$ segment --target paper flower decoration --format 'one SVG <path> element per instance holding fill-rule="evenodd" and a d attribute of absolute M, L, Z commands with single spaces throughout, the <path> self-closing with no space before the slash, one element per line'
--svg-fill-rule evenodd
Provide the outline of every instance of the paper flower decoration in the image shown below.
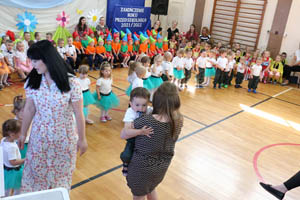
<path fill-rule="evenodd" d="M 22 14 L 18 14 L 17 17 L 17 21 L 20 22 L 15 25 L 17 25 L 19 30 L 21 30 L 21 29 L 25 32 L 34 32 L 35 28 L 36 28 L 36 24 L 38 24 L 36 18 L 32 13 L 26 11 Z"/>
<path fill-rule="evenodd" d="M 64 27 L 66 27 L 64 26 L 68 24 L 70 20 L 70 16 L 68 15 L 63 11 L 59 14 L 58 13 L 56 20 L 60 26 Z"/>
<path fill-rule="evenodd" d="M 90 11 L 89 12 L 87 16 L 88 25 L 94 27 L 96 27 L 101 16 L 99 11 L 97 9 L 93 9 Z"/>

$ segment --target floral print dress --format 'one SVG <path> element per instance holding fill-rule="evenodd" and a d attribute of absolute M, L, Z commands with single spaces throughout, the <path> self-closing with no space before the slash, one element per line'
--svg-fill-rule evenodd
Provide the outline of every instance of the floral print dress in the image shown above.
<path fill-rule="evenodd" d="M 39 90 L 26 88 L 26 97 L 33 99 L 36 110 L 36 112 L 33 118 L 32 127 L 24 168 L 22 182 L 22 192 L 26 193 L 60 187 L 70 189 L 72 178 L 72 174 L 75 168 L 77 148 L 77 143 L 78 137 L 74 114 L 71 102 L 75 102 L 82 99 L 82 92 L 80 84 L 77 78 L 71 76 L 69 79 L 71 90 L 65 93 L 61 93 L 55 83 L 48 86 L 45 78 L 43 75 Z"/>

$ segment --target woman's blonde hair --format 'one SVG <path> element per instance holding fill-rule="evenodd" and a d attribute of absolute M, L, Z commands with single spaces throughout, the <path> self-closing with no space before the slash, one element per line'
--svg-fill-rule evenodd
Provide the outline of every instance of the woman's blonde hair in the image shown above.
<path fill-rule="evenodd" d="M 12 113 L 16 115 L 17 115 L 17 113 L 21 111 L 25 106 L 26 101 L 23 97 L 22 95 L 17 95 L 19 96 L 15 96 L 13 100 L 13 108 Z"/>
<path fill-rule="evenodd" d="M 180 105 L 181 105 L 179 96 L 177 88 L 173 83 L 168 82 L 164 82 L 157 90 L 154 94 L 153 99 L 153 114 L 155 114 L 167 116 L 171 125 L 171 135 L 174 140 L 176 140 L 180 132 L 180 127 L 181 129 L 183 119 L 182 116 L 179 111 Z"/>

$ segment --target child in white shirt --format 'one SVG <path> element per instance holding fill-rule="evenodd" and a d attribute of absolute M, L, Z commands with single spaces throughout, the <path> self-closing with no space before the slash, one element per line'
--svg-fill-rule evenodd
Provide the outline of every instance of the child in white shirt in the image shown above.
<path fill-rule="evenodd" d="M 200 52 L 200 57 L 197 59 L 196 64 L 196 69 L 197 77 L 196 75 L 197 81 L 196 88 L 203 88 L 204 77 L 205 73 L 206 63 L 207 62 L 206 53 L 205 49 L 202 49 Z"/>
<path fill-rule="evenodd" d="M 123 152 L 121 153 L 120 157 L 123 162 L 123 168 L 122 172 L 124 176 L 127 176 L 128 171 L 128 164 L 130 163 L 133 153 L 135 142 L 135 137 L 139 135 L 144 135 L 148 136 L 153 133 L 152 132 L 152 128 L 145 127 L 141 129 L 134 129 L 134 125 L 133 124 L 134 120 L 138 118 L 143 114 L 151 114 L 152 112 L 152 108 L 147 106 L 150 98 L 150 94 L 148 90 L 144 88 L 140 87 L 136 87 L 138 88 L 133 89 L 130 95 L 130 108 L 128 108 L 125 114 L 123 121 L 125 123 L 123 129 L 121 133 L 121 138 L 126 139 L 127 139 L 127 142 Z M 130 135 L 133 136 L 129 138 L 125 138 L 125 135 Z"/>
<path fill-rule="evenodd" d="M 4 175 L 5 189 L 5 196 L 9 196 L 11 194 L 11 190 L 13 190 L 14 194 L 15 195 L 20 193 L 22 175 L 24 159 L 21 158 L 20 150 L 19 149 L 16 141 L 19 139 L 20 135 L 21 128 L 21 124 L 18 120 L 14 119 L 10 119 L 6 121 L 5 121 L 3 125 L 2 126 L 2 131 L 3 137 L 0 144 L 3 150 Z"/>
<path fill-rule="evenodd" d="M 162 77 L 163 81 L 172 81 L 173 77 L 173 67 L 174 69 L 172 62 L 171 62 L 173 57 L 171 53 L 170 52 L 166 52 L 164 55 L 164 60 L 162 64 L 163 69 L 163 73 Z"/>
<path fill-rule="evenodd" d="M 77 58 L 77 55 L 75 46 L 73 45 L 73 41 L 72 37 L 68 37 L 67 41 L 68 43 L 65 47 L 66 59 L 67 59 L 66 61 L 71 65 L 72 69 L 77 70 L 77 65 L 75 66 Z"/>
<path fill-rule="evenodd" d="M 262 59 L 260 56 L 258 59 L 257 57 L 256 64 L 252 66 L 251 71 L 250 77 L 248 85 L 248 92 L 252 92 L 251 91 L 252 88 L 253 93 L 256 93 L 257 86 L 259 82 L 260 76 L 260 74 L 262 70 Z"/>
<path fill-rule="evenodd" d="M 240 57 L 240 62 L 237 66 L 237 71 L 236 78 L 235 83 L 236 81 L 235 88 L 242 88 L 241 84 L 242 84 L 244 78 L 244 74 L 247 68 L 245 57 Z"/>
<path fill-rule="evenodd" d="M 64 40 L 61 38 L 59 39 L 58 40 L 57 50 L 58 52 L 65 61 L 66 59 L 66 51 L 64 45 Z"/>
<path fill-rule="evenodd" d="M 183 61 L 184 49 L 179 49 L 177 52 L 177 56 L 173 59 L 172 63 L 174 68 L 173 72 L 174 74 L 174 83 L 180 88 L 178 89 L 182 89 L 182 87 L 181 80 L 185 77 L 184 74 L 184 65 Z"/>
<path fill-rule="evenodd" d="M 221 85 L 225 88 L 227 88 L 231 80 L 230 79 L 232 72 L 233 74 L 233 69 L 236 62 L 235 63 L 234 56 L 232 54 L 228 54 L 227 59 L 228 59 L 228 63 L 225 68 L 223 75 L 224 75 L 223 80 L 223 85 Z"/>
<path fill-rule="evenodd" d="M 191 78 L 191 74 L 192 70 L 194 67 L 194 62 L 192 57 L 193 51 L 192 53 L 192 49 L 189 49 L 189 48 L 185 50 L 185 56 L 183 60 L 184 68 L 184 70 L 185 78 L 183 78 L 181 83 L 184 84 L 185 88 L 189 87 L 188 86 L 187 84 L 190 78 Z"/>
<path fill-rule="evenodd" d="M 222 85 L 224 75 L 224 71 L 228 63 L 228 59 L 226 57 L 227 53 L 225 49 L 220 49 L 219 54 L 220 52 L 220 56 L 217 60 L 216 67 L 216 69 L 217 67 L 216 72 L 214 80 L 214 87 L 212 88 L 216 89 L 217 83 L 218 85 L 219 90 L 221 87 L 221 83 Z"/>
<path fill-rule="evenodd" d="M 215 76 L 215 72 L 216 72 L 215 68 L 216 62 L 217 62 L 215 58 L 216 54 L 214 51 L 210 51 L 209 53 L 208 51 L 208 57 L 206 63 L 205 74 L 204 83 L 202 84 L 204 87 L 209 86 L 211 77 Z"/>

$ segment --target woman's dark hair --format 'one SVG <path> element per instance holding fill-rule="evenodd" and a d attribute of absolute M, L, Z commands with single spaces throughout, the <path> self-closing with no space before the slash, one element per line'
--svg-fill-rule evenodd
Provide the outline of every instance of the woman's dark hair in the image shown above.
<path fill-rule="evenodd" d="M 153 99 L 152 106 L 153 104 L 153 114 L 163 115 L 167 116 L 170 121 L 172 138 L 175 140 L 178 136 L 178 129 L 181 124 L 182 120 L 182 116 L 179 111 L 180 105 L 181 105 L 179 96 L 177 88 L 173 83 L 168 82 L 164 82 L 157 90 L 154 94 Z"/>
<path fill-rule="evenodd" d="M 28 58 L 35 60 L 42 60 L 46 66 L 49 72 L 51 78 L 55 83 L 57 87 L 62 93 L 70 91 L 69 77 L 68 73 L 75 75 L 70 65 L 66 63 L 55 48 L 50 41 L 46 40 L 42 40 L 34 44 L 28 49 L 27 54 Z M 26 88 L 38 89 L 40 86 L 42 78 L 42 75 L 37 73 L 36 69 L 33 68 L 27 78 L 27 84 Z"/>
<path fill-rule="evenodd" d="M 87 29 L 87 25 L 85 23 L 82 29 L 82 22 L 81 21 L 86 18 L 82 16 L 83 17 L 80 17 L 77 27 L 78 32 L 79 31 L 83 31 Z"/>
<path fill-rule="evenodd" d="M 15 119 L 11 119 L 7 120 L 3 123 L 2 128 L 2 133 L 3 137 L 9 137 L 10 133 L 18 133 L 21 129 L 21 125 L 20 121 L 19 121 Z"/>

